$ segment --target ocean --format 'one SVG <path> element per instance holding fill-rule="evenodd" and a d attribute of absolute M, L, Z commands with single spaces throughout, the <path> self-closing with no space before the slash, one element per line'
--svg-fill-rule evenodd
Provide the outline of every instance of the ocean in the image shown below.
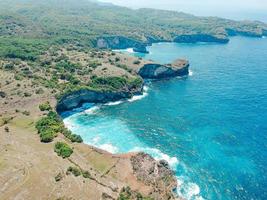
<path fill-rule="evenodd" d="M 190 62 L 190 76 L 158 81 L 147 81 L 144 94 L 126 101 L 114 102 L 103 105 L 84 104 L 82 108 L 63 114 L 65 124 L 75 133 L 81 135 L 85 142 L 113 153 L 123 153 L 133 151 L 144 151 L 150 154 L 156 159 L 166 159 L 174 171 L 178 181 L 177 193 L 189 200 L 267 200 L 267 38 L 232 37 L 228 44 L 203 43 L 191 44 L 162 43 L 154 44 L 149 48 L 150 54 L 131 53 L 131 54 L 162 63 L 169 63 L 178 58 L 187 58 Z"/>

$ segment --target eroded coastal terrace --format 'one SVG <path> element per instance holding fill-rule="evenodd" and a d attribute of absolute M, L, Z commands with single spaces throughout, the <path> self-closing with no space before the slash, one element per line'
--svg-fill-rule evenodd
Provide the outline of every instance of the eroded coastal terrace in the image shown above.
<path fill-rule="evenodd" d="M 160 42 L 195 43 L 199 42 L 218 43 L 224 44 L 229 42 L 231 36 L 239 35 L 253 37 L 262 37 L 267 35 L 267 24 L 256 21 L 237 21 L 213 17 L 198 17 L 184 13 L 151 9 L 143 9 L 133 10 L 116 6 L 110 6 L 84 0 L 80 0 L 78 5 L 75 0 L 57 1 L 45 1 L 41 0 L 31 1 L 31 4 L 15 0 L 0 1 L 0 133 L 0 182 L 1 188 L 0 199 L 54 199 L 61 200 L 76 199 L 131 200 L 135 199 L 144 200 L 165 200 L 180 199 L 175 192 L 178 185 L 173 172 L 166 161 L 162 160 L 157 161 L 149 155 L 141 152 L 115 155 L 83 143 L 83 138 L 67 129 L 64 124 L 59 113 L 80 107 L 84 103 L 106 103 L 130 98 L 143 93 L 144 84 L 147 79 L 156 80 L 187 76 L 189 72 L 189 61 L 185 59 L 179 59 L 170 64 L 163 64 L 118 52 L 112 50 L 131 48 L 134 52 L 148 53 L 147 46 Z"/>
<path fill-rule="evenodd" d="M 83 198 L 88 195 L 94 199 L 100 199 L 117 198 L 125 193 L 133 198 L 139 197 L 155 199 L 175 199 L 173 191 L 177 186 L 176 180 L 171 169 L 165 161 L 156 161 L 147 154 L 139 153 L 134 153 L 122 155 L 114 155 L 82 143 L 82 138 L 66 129 L 61 119 L 55 111 L 60 112 L 75 108 L 86 102 L 95 103 L 103 103 L 123 99 L 142 94 L 144 83 L 144 78 L 155 79 L 169 78 L 188 74 L 189 63 L 185 60 L 178 60 L 171 64 L 164 65 L 119 53 L 110 51 L 98 50 L 83 51 L 74 47 L 62 48 L 52 48 L 41 56 L 39 64 L 44 67 L 40 68 L 24 61 L 14 60 L 1 60 L 1 103 L 5 105 L 1 111 L 1 150 L 5 151 L 1 166 L 9 166 L 2 171 L 5 183 L 5 191 L 0 198 L 12 198 L 17 195 L 14 191 L 16 187 L 22 187 L 31 194 L 27 197 L 34 198 L 40 197 L 37 187 L 42 184 L 47 184 L 47 188 L 41 192 L 41 199 L 48 195 L 53 199 L 63 196 L 73 196 Z M 70 185 L 73 190 L 61 189 L 61 185 Z M 98 190 L 86 190 L 87 187 L 93 187 L 97 184 Z M 10 178 L 15 176 L 20 178 L 16 183 Z M 54 192 L 50 194 L 51 189 L 54 188 Z M 46 176 L 41 175 L 45 170 Z M 34 184 L 30 188 L 27 184 Z M 18 170 L 11 174 L 14 169 Z M 12 140 L 17 142 L 11 144 Z M 78 187 L 77 183 L 83 185 Z M 20 161 L 15 161 L 19 157 Z M 51 177 L 48 181 L 47 176 Z"/>

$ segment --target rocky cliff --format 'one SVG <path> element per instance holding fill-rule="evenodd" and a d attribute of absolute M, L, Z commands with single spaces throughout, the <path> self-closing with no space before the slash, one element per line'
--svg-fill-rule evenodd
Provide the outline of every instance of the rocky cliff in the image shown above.
<path fill-rule="evenodd" d="M 87 102 L 90 103 L 105 103 L 113 101 L 118 101 L 118 100 L 130 98 L 135 95 L 142 94 L 142 89 L 141 87 L 133 90 L 128 88 L 120 91 L 113 91 L 115 92 L 107 91 L 96 91 L 89 89 L 83 89 L 75 91 L 76 92 L 69 93 L 60 98 L 60 99 L 57 104 L 56 108 L 58 112 L 61 112 L 66 110 L 70 110 L 77 107 L 81 106 L 82 104 Z"/>
<path fill-rule="evenodd" d="M 134 48 L 132 49 L 136 52 L 148 53 L 148 51 L 146 49 L 146 44 L 132 39 L 120 36 L 111 36 L 109 37 L 102 37 L 97 39 L 96 46 L 97 48 L 101 48 L 108 49 L 106 48 L 115 49 L 121 49 Z"/>
<path fill-rule="evenodd" d="M 76 108 L 80 106 L 84 103 L 104 103 L 121 100 L 122 99 L 126 99 L 130 98 L 135 95 L 140 95 L 143 91 L 143 84 L 141 84 L 137 87 L 130 87 L 125 86 L 117 91 L 103 91 L 93 90 L 89 88 L 83 88 L 66 94 L 61 97 L 58 102 L 56 108 L 59 113 L 66 110 L 70 110 Z M 137 73 L 144 79 L 159 79 L 168 78 L 187 75 L 189 71 L 189 61 L 180 59 L 170 64 L 165 65 L 153 63 L 145 64 L 141 67 Z"/>
<path fill-rule="evenodd" d="M 186 60 L 178 59 L 180 60 L 177 60 L 171 64 L 165 65 L 153 63 L 149 64 L 145 64 L 142 68 L 141 67 L 138 73 L 142 78 L 147 79 L 157 79 L 168 78 L 178 76 L 183 76 L 188 74 L 189 72 L 189 62 Z"/>
<path fill-rule="evenodd" d="M 174 40 L 174 42 L 181 43 L 188 43 L 205 42 L 210 42 L 223 43 L 227 43 L 229 42 L 229 38 L 226 38 L 228 37 L 224 35 L 214 36 L 216 35 L 202 34 L 190 34 L 188 35 L 181 35 L 177 36 Z"/>
<path fill-rule="evenodd" d="M 139 153 L 133 157 L 132 156 L 131 161 L 133 168 L 134 173 L 138 180 L 139 180 L 145 183 L 145 185 L 153 186 L 154 190 L 154 192 L 151 196 L 152 198 L 157 199 L 175 199 L 175 198 L 172 191 L 177 188 L 177 181 L 172 170 L 170 169 L 169 165 L 165 160 L 155 161 L 150 155 L 143 153 Z M 160 196 L 161 198 L 158 197 Z"/>

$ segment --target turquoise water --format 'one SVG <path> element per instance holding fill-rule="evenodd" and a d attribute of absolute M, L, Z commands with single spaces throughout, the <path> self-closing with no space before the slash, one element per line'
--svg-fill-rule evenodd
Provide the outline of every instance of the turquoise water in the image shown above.
<path fill-rule="evenodd" d="M 181 44 L 167 43 L 155 44 L 149 48 L 151 53 L 147 55 L 139 54 L 138 56 L 164 63 L 170 62 L 177 58 L 183 57 L 190 60 L 192 73 L 188 77 L 171 79 L 162 81 L 148 82 L 145 94 L 129 101 L 91 107 L 90 103 L 73 112 L 64 120 L 68 127 L 74 132 L 81 135 L 86 142 L 115 153 L 143 150 L 151 154 L 157 159 L 166 159 L 175 171 L 179 185 L 177 192 L 188 199 L 230 200 L 234 199 L 243 200 L 267 200 L 267 39 L 238 37 L 233 37 L 229 44 Z"/>

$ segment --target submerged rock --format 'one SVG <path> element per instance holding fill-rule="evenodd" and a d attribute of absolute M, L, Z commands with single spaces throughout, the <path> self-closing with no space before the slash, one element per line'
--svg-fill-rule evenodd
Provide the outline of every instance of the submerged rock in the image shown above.
<path fill-rule="evenodd" d="M 146 64 L 141 68 L 140 69 L 138 73 L 142 78 L 149 79 L 155 79 L 168 78 L 172 77 L 188 75 L 189 71 L 189 63 L 187 60 L 179 59 L 177 60 L 171 64 L 163 65 L 154 63 Z"/>

